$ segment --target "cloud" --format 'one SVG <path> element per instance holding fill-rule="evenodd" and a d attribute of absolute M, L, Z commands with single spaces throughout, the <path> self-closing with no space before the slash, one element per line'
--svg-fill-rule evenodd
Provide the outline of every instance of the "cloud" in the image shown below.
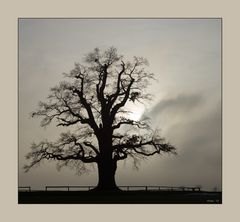
<path fill-rule="evenodd" d="M 178 112 L 185 112 L 190 110 L 197 106 L 202 100 L 202 96 L 200 94 L 188 95 L 181 94 L 172 98 L 167 98 L 163 100 L 162 100 L 156 105 L 152 108 L 149 114 L 150 116 L 154 116 L 160 114 L 158 113 L 166 112 L 170 112 L 174 111 L 175 113 Z"/>
<path fill-rule="evenodd" d="M 221 102 L 215 97 L 210 98 L 206 93 L 198 93 L 185 95 L 181 94 L 174 97 L 164 99 L 158 102 L 149 112 L 144 114 L 152 118 L 153 120 L 153 127 L 161 127 L 163 136 L 177 147 L 178 156 L 173 161 L 169 161 L 168 157 L 163 158 L 160 162 L 156 163 L 156 168 L 168 169 L 168 173 L 161 172 L 162 175 L 159 176 L 159 180 L 163 181 L 167 181 L 171 180 L 171 183 L 182 185 L 186 184 L 195 186 L 196 185 L 203 185 L 204 188 L 211 189 L 215 186 L 221 189 Z"/>
<path fill-rule="evenodd" d="M 149 116 L 152 122 L 152 127 L 155 128 L 160 128 L 163 132 L 166 131 L 170 127 L 178 122 L 188 118 L 190 114 L 191 116 L 195 112 L 199 112 L 199 109 L 204 101 L 203 95 L 199 93 L 194 93 L 196 94 L 181 94 L 170 97 L 168 97 L 164 98 L 157 103 L 151 110 L 147 111 L 143 114 L 142 119 Z"/>

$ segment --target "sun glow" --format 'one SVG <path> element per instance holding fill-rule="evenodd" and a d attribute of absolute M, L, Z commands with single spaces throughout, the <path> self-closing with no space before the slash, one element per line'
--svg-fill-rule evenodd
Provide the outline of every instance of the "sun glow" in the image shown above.
<path fill-rule="evenodd" d="M 130 113 L 128 114 L 128 118 L 135 121 L 139 121 L 141 118 L 143 114 L 145 109 L 144 106 L 137 105 L 133 105 L 130 107 L 129 108 Z"/>

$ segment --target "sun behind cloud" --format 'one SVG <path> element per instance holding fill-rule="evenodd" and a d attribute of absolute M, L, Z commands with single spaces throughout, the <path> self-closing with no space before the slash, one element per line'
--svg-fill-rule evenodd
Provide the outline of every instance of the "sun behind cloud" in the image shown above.
<path fill-rule="evenodd" d="M 130 111 L 127 116 L 130 119 L 135 121 L 139 121 L 144 113 L 145 109 L 146 108 L 142 105 L 136 104 L 137 105 L 133 104 L 132 104 L 130 105 L 129 106 L 129 111 Z"/>

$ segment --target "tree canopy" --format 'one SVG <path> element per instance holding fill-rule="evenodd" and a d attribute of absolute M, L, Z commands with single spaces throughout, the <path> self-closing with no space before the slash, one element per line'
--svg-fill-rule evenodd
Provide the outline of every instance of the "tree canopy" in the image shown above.
<path fill-rule="evenodd" d="M 117 161 L 131 157 L 136 165 L 141 158 L 163 153 L 176 153 L 175 147 L 164 140 L 156 130 L 151 129 L 151 125 L 148 118 L 142 118 L 139 120 L 132 120 L 129 116 L 128 103 L 144 103 L 153 97 L 147 92 L 147 88 L 152 80 L 154 81 L 154 74 L 147 71 L 148 61 L 142 57 L 133 57 L 132 61 L 126 61 L 124 57 L 118 54 L 116 48 L 112 47 L 102 52 L 98 47 L 86 55 L 82 64 L 76 62 L 74 68 L 68 73 L 64 73 L 65 79 L 56 86 L 50 89 L 50 93 L 46 102 L 40 102 L 37 110 L 31 114 L 34 117 L 42 117 L 41 126 L 46 126 L 53 122 L 59 127 L 64 127 L 68 129 L 66 133 L 61 133 L 60 137 L 56 142 L 43 141 L 37 144 L 33 143 L 30 151 L 26 157 L 31 160 L 29 164 L 24 167 L 26 171 L 45 160 L 56 160 L 58 168 L 65 166 L 75 167 L 79 173 L 86 172 L 86 163 L 97 163 L 99 172 L 99 181 L 102 174 L 106 174 L 104 181 L 105 185 L 109 177 L 114 177 L 117 166 Z M 113 168 L 111 174 L 109 169 Z"/>

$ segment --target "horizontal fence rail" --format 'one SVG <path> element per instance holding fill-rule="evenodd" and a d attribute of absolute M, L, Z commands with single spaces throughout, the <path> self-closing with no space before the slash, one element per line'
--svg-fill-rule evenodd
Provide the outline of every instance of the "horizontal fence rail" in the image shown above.
<path fill-rule="evenodd" d="M 201 191 L 201 188 L 199 187 L 186 187 L 182 186 L 178 187 L 170 186 L 117 186 L 124 191 Z M 97 186 L 46 186 L 45 189 L 45 191 L 88 191 L 96 187 Z M 31 192 L 32 191 L 30 186 L 26 186 L 22 187 L 18 187 L 18 190 L 21 191 L 27 191 Z"/>
<path fill-rule="evenodd" d="M 132 191 L 138 190 L 153 191 L 158 191 L 156 190 L 161 191 L 201 191 L 200 187 L 182 187 L 184 186 L 179 187 L 163 186 L 117 186 L 121 189 L 122 188 L 123 190 Z"/>
<path fill-rule="evenodd" d="M 45 191 L 48 191 L 56 189 L 60 190 L 58 189 L 63 189 L 68 191 L 72 191 L 74 189 L 76 192 L 76 189 L 80 191 L 81 189 L 81 191 L 85 190 L 89 190 L 95 187 L 96 186 L 46 186 L 45 189 Z"/>
<path fill-rule="evenodd" d="M 31 192 L 31 187 L 29 186 L 22 186 L 17 188 L 19 189 L 17 190 L 22 191 L 27 191 Z"/>

